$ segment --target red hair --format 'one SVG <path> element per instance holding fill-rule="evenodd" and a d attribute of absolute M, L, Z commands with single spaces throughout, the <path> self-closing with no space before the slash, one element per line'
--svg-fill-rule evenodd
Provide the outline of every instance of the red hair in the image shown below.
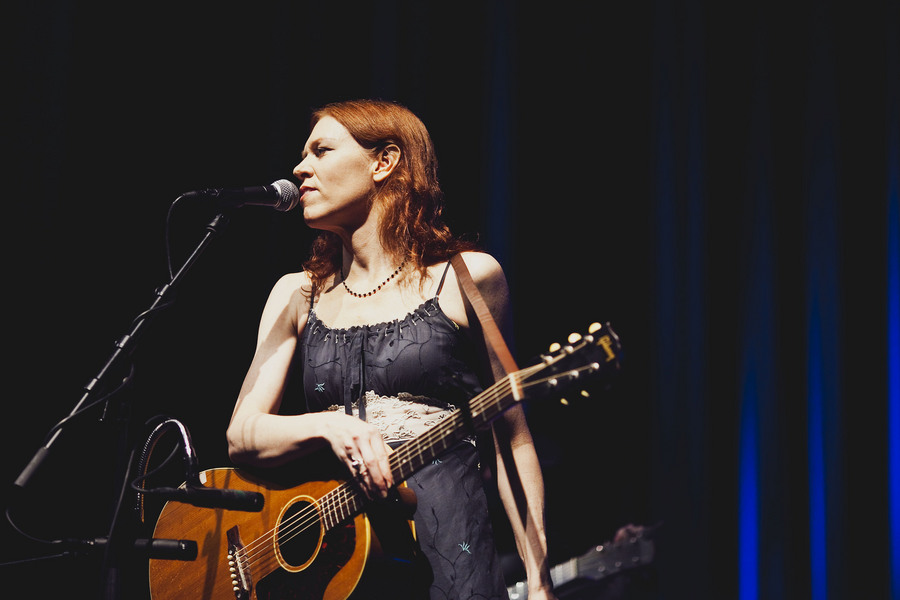
<path fill-rule="evenodd" d="M 328 104 L 312 114 L 311 129 L 322 117 L 329 116 L 341 123 L 362 147 L 377 154 L 393 143 L 400 148 L 400 159 L 390 176 L 379 185 L 373 203 L 382 214 L 379 234 L 382 245 L 396 261 L 411 260 L 423 275 L 429 265 L 445 260 L 457 252 L 473 249 L 475 245 L 454 236 L 442 219 L 443 194 L 439 184 L 437 160 L 430 135 L 421 120 L 409 109 L 396 103 L 377 100 L 355 100 Z M 321 232 L 313 243 L 310 257 L 303 265 L 312 280 L 315 291 L 325 279 L 339 270 L 342 258 L 342 242 L 335 233 Z"/>

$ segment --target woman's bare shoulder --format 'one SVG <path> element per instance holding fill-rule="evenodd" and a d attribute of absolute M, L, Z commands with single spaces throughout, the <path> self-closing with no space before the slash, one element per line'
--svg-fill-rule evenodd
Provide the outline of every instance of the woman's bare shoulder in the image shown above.
<path fill-rule="evenodd" d="M 292 315 L 299 317 L 307 313 L 311 304 L 311 297 L 312 285 L 309 275 L 305 272 L 292 272 L 280 276 L 271 289 L 267 303 L 268 310 L 282 310 L 289 308 Z"/>
<path fill-rule="evenodd" d="M 499 275 L 503 275 L 503 269 L 501 264 L 494 256 L 489 253 L 481 251 L 465 251 L 460 254 L 472 276 L 477 280 L 483 277 L 490 277 Z"/>
<path fill-rule="evenodd" d="M 479 287 L 485 286 L 505 288 L 507 284 L 505 273 L 501 264 L 494 256 L 486 252 L 478 251 L 467 251 L 460 254 L 464 262 L 474 281 Z"/>

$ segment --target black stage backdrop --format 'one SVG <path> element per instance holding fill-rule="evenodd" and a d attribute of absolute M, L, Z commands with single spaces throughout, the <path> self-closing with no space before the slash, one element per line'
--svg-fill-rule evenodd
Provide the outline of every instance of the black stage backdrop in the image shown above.
<path fill-rule="evenodd" d="M 46 459 L 24 487 L 13 485 L 54 425 L 73 409 L 131 324 L 169 279 L 166 263 L 167 213 L 175 198 L 191 189 L 261 185 L 289 176 L 305 140 L 310 109 L 332 100 L 372 96 L 401 101 L 416 111 L 430 128 L 438 150 L 450 224 L 459 232 L 477 236 L 506 266 L 515 300 L 516 352 L 521 364 L 594 321 L 611 321 L 625 348 L 625 370 L 612 391 L 568 403 L 530 401 L 528 411 L 546 473 L 549 543 L 554 564 L 582 553 L 628 523 L 659 525 L 654 570 L 659 598 L 886 598 L 891 592 L 890 484 L 899 478 L 888 458 L 898 391 L 889 384 L 888 358 L 896 355 L 896 252 L 898 153 L 898 2 L 715 3 L 696 0 L 612 3 L 418 2 L 161 2 L 132 6 L 104 1 L 17 1 L 6 7 L 5 201 L 8 349 L 1 499 L 22 531 L 45 540 L 107 536 L 128 453 L 143 443 L 152 416 L 176 417 L 189 428 L 203 468 L 227 464 L 223 433 L 254 345 L 257 320 L 270 286 L 282 273 L 299 269 L 313 236 L 297 211 L 281 213 L 255 206 L 235 211 L 172 296 L 173 304 L 147 323 L 133 347 L 133 377 L 127 389 L 63 427 Z M 101 553 L 36 560 L 62 550 L 28 540 L 5 521 L 0 528 L 6 586 L 23 587 L 30 598 L 103 597 Z M 196 203 L 177 207 L 168 233 L 177 267 L 199 243 L 215 211 Z M 125 561 L 122 585 L 130 599 L 145 594 L 145 564 Z M 515 552 L 505 521 L 497 516 L 498 542 L 504 555 Z"/>

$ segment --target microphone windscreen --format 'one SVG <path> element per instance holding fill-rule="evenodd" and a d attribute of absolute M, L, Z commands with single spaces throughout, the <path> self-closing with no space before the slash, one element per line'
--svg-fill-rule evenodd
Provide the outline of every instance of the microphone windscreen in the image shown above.
<path fill-rule="evenodd" d="M 288 211 L 293 209 L 299 204 L 300 198 L 299 190 L 295 184 L 286 179 L 277 180 L 271 185 L 275 188 L 279 198 L 279 202 L 274 208 L 280 211 Z"/>

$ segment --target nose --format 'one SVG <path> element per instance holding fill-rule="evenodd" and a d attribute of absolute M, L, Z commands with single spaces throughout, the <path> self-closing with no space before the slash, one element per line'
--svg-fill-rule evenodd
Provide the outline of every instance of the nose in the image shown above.
<path fill-rule="evenodd" d="M 293 171 L 293 175 L 302 181 L 304 179 L 308 177 L 312 174 L 309 165 L 309 155 L 294 167 Z"/>

